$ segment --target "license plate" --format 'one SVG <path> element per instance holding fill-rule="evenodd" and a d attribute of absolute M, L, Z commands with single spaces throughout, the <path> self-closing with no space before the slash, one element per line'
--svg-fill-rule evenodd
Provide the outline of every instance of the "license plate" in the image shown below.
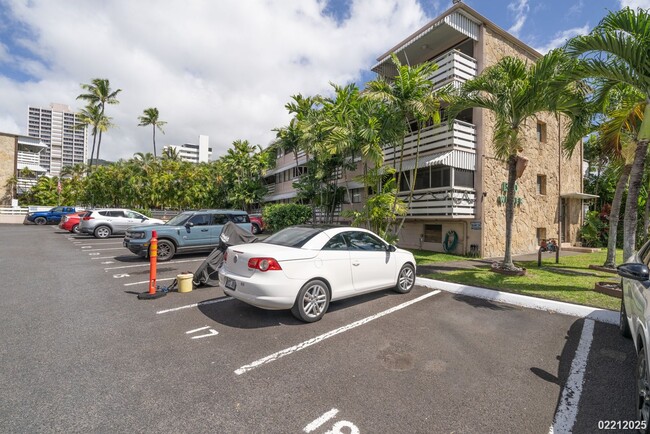
<path fill-rule="evenodd" d="M 228 278 L 226 278 L 225 287 L 232 290 L 236 290 L 236 281 L 232 279 Z"/>

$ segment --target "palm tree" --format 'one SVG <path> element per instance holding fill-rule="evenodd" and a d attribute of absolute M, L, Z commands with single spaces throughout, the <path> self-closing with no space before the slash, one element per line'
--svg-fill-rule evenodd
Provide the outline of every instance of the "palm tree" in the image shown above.
<path fill-rule="evenodd" d="M 156 128 L 160 130 L 164 135 L 164 132 L 162 128 L 167 122 L 159 120 L 159 112 L 157 108 L 153 107 L 152 108 L 148 108 L 143 111 L 143 115 L 138 118 L 140 122 L 137 126 L 146 126 L 150 125 L 152 126 L 154 158 L 156 158 L 156 147 L 155 136 Z"/>
<path fill-rule="evenodd" d="M 81 88 L 87 92 L 81 94 L 76 98 L 86 101 L 91 105 L 99 107 L 99 114 L 92 118 L 97 120 L 97 126 L 93 136 L 98 132 L 99 134 L 97 145 L 97 159 L 99 159 L 102 133 L 112 126 L 109 118 L 104 119 L 105 107 L 106 104 L 118 104 L 117 96 L 122 89 L 118 89 L 112 92 L 108 79 L 94 78 L 90 84 L 81 84 Z M 91 167 L 92 165 L 92 153 L 91 155 Z M 93 141 L 93 150 L 94 148 L 94 139 Z"/>
<path fill-rule="evenodd" d="M 455 118 L 460 112 L 469 108 L 483 108 L 494 113 L 495 121 L 493 140 L 495 157 L 507 163 L 508 175 L 505 216 L 506 220 L 505 246 L 504 259 L 501 267 L 506 270 L 519 270 L 512 262 L 512 229 L 515 207 L 515 184 L 517 177 L 517 163 L 520 153 L 526 145 L 522 139 L 525 129 L 530 122 L 536 120 L 537 115 L 543 112 L 562 112 L 569 115 L 569 131 L 564 143 L 577 143 L 584 133 L 583 126 L 584 119 L 580 117 L 581 94 L 574 88 L 559 85 L 574 66 L 560 50 L 554 50 L 539 59 L 529 67 L 525 61 L 515 57 L 504 57 L 495 64 L 487 68 L 477 77 L 464 83 L 460 90 L 460 94 L 449 109 L 449 118 Z"/>
<path fill-rule="evenodd" d="M 162 159 L 164 160 L 177 161 L 181 161 L 180 153 L 179 152 L 176 148 L 170 146 L 165 148 L 164 148 L 162 152 Z"/>
<path fill-rule="evenodd" d="M 576 37 L 569 41 L 566 48 L 567 52 L 575 57 L 584 56 L 584 67 L 580 71 L 582 76 L 602 79 L 605 87 L 612 87 L 620 83 L 628 85 L 636 89 L 645 105 L 643 117 L 636 139 L 636 149 L 630 173 L 628 192 L 625 208 L 624 229 L 624 259 L 629 258 L 636 247 L 636 234 L 638 198 L 641 186 L 650 135 L 650 52 L 648 42 L 650 38 L 650 13 L 646 10 L 625 8 L 615 12 L 611 12 L 587 35 Z"/>
<path fill-rule="evenodd" d="M 401 186 L 401 181 L 405 141 L 410 132 L 409 126 L 414 120 L 417 124 L 416 155 L 415 165 L 417 166 L 420 155 L 419 149 L 420 141 L 420 131 L 429 122 L 436 124 L 440 123 L 440 106 L 441 102 L 449 99 L 450 87 L 434 90 L 434 85 L 430 78 L 438 67 L 435 63 L 425 62 L 416 66 L 402 65 L 396 55 L 392 53 L 392 60 L 397 69 L 397 75 L 389 81 L 381 77 L 367 83 L 365 97 L 380 102 L 387 106 L 393 117 L 402 121 L 399 126 L 400 138 L 399 142 L 400 150 L 400 156 L 397 171 L 397 186 Z M 410 187 L 407 201 L 407 205 L 410 209 L 417 175 L 416 169 Z M 398 235 L 407 215 L 404 215 L 394 233 Z M 397 201 L 394 201 L 394 210 L 397 206 Z M 389 120 L 392 116 L 388 116 L 385 120 Z"/>

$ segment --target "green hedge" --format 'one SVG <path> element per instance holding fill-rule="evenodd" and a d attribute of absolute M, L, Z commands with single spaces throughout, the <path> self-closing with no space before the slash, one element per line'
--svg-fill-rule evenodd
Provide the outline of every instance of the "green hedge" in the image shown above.
<path fill-rule="evenodd" d="M 311 218 L 311 209 L 308 205 L 292 204 L 273 204 L 265 207 L 262 213 L 266 228 L 274 232 L 280 230 L 289 226 L 307 223 Z"/>

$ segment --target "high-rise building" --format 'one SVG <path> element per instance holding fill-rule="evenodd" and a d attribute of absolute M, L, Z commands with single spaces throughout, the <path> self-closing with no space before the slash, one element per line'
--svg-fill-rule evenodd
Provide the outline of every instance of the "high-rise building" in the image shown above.
<path fill-rule="evenodd" d="M 209 146 L 209 136 L 203 135 L 199 135 L 199 145 L 188 143 L 181 145 L 167 145 L 163 147 L 163 152 L 167 149 L 174 149 L 182 161 L 186 161 L 194 163 L 208 162 L 212 154 L 212 150 Z"/>
<path fill-rule="evenodd" d="M 39 138 L 48 147 L 41 155 L 40 165 L 47 170 L 50 175 L 55 176 L 59 175 L 63 167 L 86 162 L 87 156 L 87 128 L 75 128 L 79 123 L 77 116 L 68 105 L 52 103 L 49 108 L 28 107 L 28 136 Z"/>

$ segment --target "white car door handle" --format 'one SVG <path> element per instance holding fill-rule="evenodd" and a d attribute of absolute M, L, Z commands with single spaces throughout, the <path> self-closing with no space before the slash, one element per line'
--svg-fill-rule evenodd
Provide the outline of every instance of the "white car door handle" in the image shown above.
<path fill-rule="evenodd" d="M 361 264 L 358 262 L 352 262 L 353 267 L 354 266 L 357 266 Z"/>

